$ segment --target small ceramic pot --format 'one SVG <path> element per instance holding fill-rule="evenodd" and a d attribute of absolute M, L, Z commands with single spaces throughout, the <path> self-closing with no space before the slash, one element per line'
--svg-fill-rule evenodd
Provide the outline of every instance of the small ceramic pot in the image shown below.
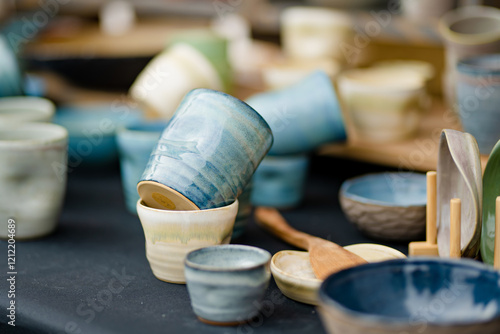
<path fill-rule="evenodd" d="M 397 71 L 411 71 L 416 73 L 420 75 L 425 81 L 429 81 L 433 79 L 435 75 L 435 71 L 434 67 L 431 63 L 424 61 L 416 60 L 391 59 L 393 60 L 389 60 L 379 61 L 371 65 L 376 68 L 393 69 L 396 76 Z"/>
<path fill-rule="evenodd" d="M 12 218 L 16 223 L 15 239 L 23 239 L 40 237 L 50 233 L 56 228 L 60 211 L 62 206 L 66 187 L 67 155 L 67 147 L 68 135 L 65 129 L 57 125 L 45 123 L 19 123 L 15 124 L 0 124 L 0 185 L 0 219 L 4 222 L 0 231 L 0 238 L 8 238 L 7 221 Z"/>
<path fill-rule="evenodd" d="M 426 100 L 425 81 L 422 76 L 411 71 L 405 71 L 399 72 L 381 67 L 383 68 L 357 69 L 340 73 L 338 83 L 341 97 L 349 115 L 357 138 L 365 141 L 394 142 L 410 138 L 417 132 L 423 112 L 423 107 Z"/>
<path fill-rule="evenodd" d="M 9 44 L 7 38 L 0 34 L 0 67 L 2 70 L 0 77 L 0 97 L 19 96 L 23 95 L 23 75 L 15 53 Z"/>
<path fill-rule="evenodd" d="M 456 85 L 456 94 L 459 114 L 464 130 L 474 136 L 477 140 L 480 153 L 485 154 L 489 154 L 500 137 L 500 111 L 497 107 L 500 103 L 500 54 L 495 55 L 489 55 L 470 58 L 459 61 L 457 67 L 458 72 L 456 75 L 457 80 Z"/>
<path fill-rule="evenodd" d="M 292 208 L 300 204 L 303 197 L 309 162 L 309 157 L 306 155 L 298 155 L 294 156 L 266 156 L 256 171 L 253 178 L 254 187 L 251 196 L 252 204 L 256 206 L 262 206 L 279 208 L 283 209 Z"/>
<path fill-rule="evenodd" d="M 247 103 L 260 113 L 271 127 L 274 137 L 274 143 L 270 151 L 270 155 L 289 155 L 298 154 L 310 151 L 325 143 L 346 140 L 346 134 L 345 127 L 340 106 L 334 88 L 327 74 L 321 71 L 316 71 L 297 83 L 285 89 L 258 94 L 248 98 Z"/>
<path fill-rule="evenodd" d="M 410 173 L 381 173 L 379 174 L 370 174 L 347 180 L 342 184 L 339 194 L 339 198 L 342 209 L 347 218 L 361 231 L 367 235 L 376 239 L 405 241 L 412 240 L 417 240 L 425 234 L 426 220 L 426 178 L 424 174 Z"/>
<path fill-rule="evenodd" d="M 259 310 L 258 306 L 262 300 L 270 278 L 269 264 L 271 256 L 267 251 L 255 247 L 239 245 L 225 245 L 204 248 L 191 252 L 186 256 L 185 265 L 185 273 L 189 295 L 194 312 L 202 321 L 212 324 L 233 325 L 250 320 L 258 314 Z"/>
<path fill-rule="evenodd" d="M 246 229 L 251 216 L 252 210 L 251 198 L 251 194 L 253 190 L 253 182 L 251 181 L 247 185 L 242 193 L 238 198 L 239 206 L 233 231 L 232 239 L 238 238 L 243 235 Z"/>
<path fill-rule="evenodd" d="M 216 68 L 212 64 L 202 53 L 195 48 L 186 44 L 181 43 L 173 46 L 153 58 L 139 75 L 130 88 L 130 94 L 132 98 L 141 104 L 150 117 L 162 118 L 167 120 L 171 118 L 179 104 L 187 93 L 192 90 L 198 88 L 208 88 L 218 90 L 223 89 L 223 83 L 217 72 Z"/>
<path fill-rule="evenodd" d="M 10 97 L 0 98 L 0 124 L 27 122 L 51 122 L 56 108 L 52 102 L 44 98 L 36 97 L 19 96 L 17 97 Z"/>
<path fill-rule="evenodd" d="M 152 151 L 157 143 L 162 131 L 166 126 L 168 122 L 159 121 L 154 122 L 142 122 L 120 128 L 117 132 L 117 142 L 120 159 L 121 173 L 122 182 L 126 206 L 129 211 L 136 214 L 136 205 L 140 197 L 137 191 L 137 185 L 148 162 Z"/>
<path fill-rule="evenodd" d="M 116 140 L 116 132 L 119 127 L 129 124 L 137 122 L 142 119 L 142 111 L 125 105 L 105 104 L 84 104 L 80 105 L 66 105 L 58 109 L 54 117 L 54 123 L 58 124 L 66 128 L 69 133 L 69 156 L 68 165 L 70 169 L 76 168 L 80 166 L 99 166 L 108 165 L 117 161 L 118 155 Z"/>
<path fill-rule="evenodd" d="M 281 16 L 281 27 L 283 48 L 286 56 L 290 58 L 303 59 L 333 58 L 343 62 L 349 61 L 345 57 L 340 46 L 354 36 L 353 23 L 349 15 L 344 12 L 327 8 L 301 7 L 291 7 L 284 10 Z"/>
<path fill-rule="evenodd" d="M 271 130 L 262 117 L 245 103 L 224 93 L 206 89 L 197 89 L 190 92 L 184 99 L 171 121 L 163 132 L 159 141 L 152 153 L 148 164 L 138 185 L 138 191 L 141 197 L 148 206 L 161 209 L 180 210 L 208 209 L 227 205 L 233 202 L 241 193 L 272 144 L 273 138 Z"/>
<path fill-rule="evenodd" d="M 184 259 L 189 252 L 199 248 L 230 243 L 231 236 L 238 207 L 238 200 L 227 206 L 215 209 L 187 211 L 160 210 L 146 206 L 144 202 L 137 201 L 137 212 L 144 231 L 146 243 L 146 255 L 153 273 L 160 280 L 172 283 L 182 284 L 186 282 L 184 272 Z"/>
<path fill-rule="evenodd" d="M 404 17 L 410 20 L 424 24 L 432 24 L 436 22 L 439 18 L 449 11 L 453 9 L 457 6 L 458 0 L 442 0 L 438 1 L 432 0 L 401 0 L 401 9 L 403 17 Z"/>
<path fill-rule="evenodd" d="M 450 106 L 454 105 L 455 101 L 456 66 L 458 61 L 464 58 L 475 56 L 500 52 L 500 10 L 496 8 L 484 6 L 465 6 L 449 12 L 442 17 L 439 23 L 439 30 L 444 40 L 446 49 L 446 68 L 443 78 L 443 91 Z"/>
<path fill-rule="evenodd" d="M 320 305 L 318 309 L 322 321 L 329 334 L 377 334 L 381 333 L 394 334 L 406 333 L 411 334 L 423 333 L 434 334 L 460 334 L 479 333 L 492 334 L 497 333 L 500 325 L 500 273 L 489 266 L 470 260 L 457 260 L 410 258 L 367 264 L 338 272 L 330 276 L 322 283 L 319 293 Z"/>
<path fill-rule="evenodd" d="M 450 200 L 456 198 L 461 199 L 461 249 L 462 257 L 475 258 L 479 252 L 481 233 L 481 221 L 483 196 L 482 183 L 482 171 L 479 151 L 476 141 L 472 135 L 454 130 L 446 129 L 441 132 L 438 154 L 437 177 L 437 240 L 440 257 L 450 257 Z"/>

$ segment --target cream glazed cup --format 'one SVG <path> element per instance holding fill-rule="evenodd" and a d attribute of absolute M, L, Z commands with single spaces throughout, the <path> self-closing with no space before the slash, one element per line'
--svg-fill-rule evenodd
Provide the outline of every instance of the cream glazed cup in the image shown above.
<path fill-rule="evenodd" d="M 230 242 L 238 209 L 238 200 L 226 206 L 205 210 L 192 210 L 184 211 L 155 209 L 147 206 L 140 199 L 137 203 L 137 211 L 144 231 L 146 243 L 146 255 L 154 275 L 160 280 L 172 283 L 185 284 L 184 261 L 187 254 L 192 251 L 200 248 L 217 245 L 226 244 Z"/>
<path fill-rule="evenodd" d="M 20 123 L 16 124 L 0 124 L 0 219 L 1 223 L 0 238 L 8 238 L 7 222 L 11 219 L 15 221 L 15 238 L 20 239 L 26 239 L 40 237 L 48 234 L 56 228 L 66 189 L 67 153 L 68 132 L 62 127 L 54 124 L 42 123 Z"/>

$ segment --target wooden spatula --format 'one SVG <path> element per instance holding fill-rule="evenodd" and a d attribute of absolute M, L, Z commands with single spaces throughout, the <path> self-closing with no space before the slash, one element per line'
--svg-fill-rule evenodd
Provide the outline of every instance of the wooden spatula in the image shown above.
<path fill-rule="evenodd" d="M 309 251 L 310 261 L 316 277 L 323 280 L 331 274 L 340 270 L 367 263 L 364 259 L 334 243 L 296 230 L 290 226 L 277 210 L 272 208 L 258 207 L 255 211 L 255 217 L 258 224 L 279 238 L 292 245 Z"/>

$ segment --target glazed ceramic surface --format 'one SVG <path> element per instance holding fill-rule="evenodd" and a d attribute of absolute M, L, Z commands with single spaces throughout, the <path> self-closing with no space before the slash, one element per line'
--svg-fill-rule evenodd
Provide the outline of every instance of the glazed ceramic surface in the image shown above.
<path fill-rule="evenodd" d="M 392 240 L 414 240 L 424 235 L 425 231 L 426 201 L 426 175 L 415 173 L 381 173 L 379 174 L 370 174 L 347 180 L 341 186 L 339 198 L 342 209 L 348 219 L 358 227 L 361 231 L 369 236 L 379 239 Z"/>
<path fill-rule="evenodd" d="M 299 205 L 303 197 L 304 188 L 309 164 L 309 157 L 306 155 L 297 155 L 293 156 L 269 156 L 265 157 L 257 169 L 253 177 L 254 186 L 251 197 L 252 203 L 256 206 L 262 206 L 280 208 L 291 208 Z"/>
<path fill-rule="evenodd" d="M 195 48 L 189 45 L 183 43 L 177 44 L 155 56 L 139 75 L 130 88 L 130 96 L 143 105 L 145 110 L 152 116 L 162 118 L 167 120 L 171 118 L 179 104 L 187 93 L 192 90 L 198 88 L 207 88 L 219 90 L 223 89 L 223 84 L 215 68 L 205 56 Z"/>
<path fill-rule="evenodd" d="M 67 153 L 67 145 L 68 135 L 66 130 L 58 125 L 43 123 L 20 123 L 16 124 L 0 124 L 0 186 L 0 219 L 4 222 L 0 231 L 0 238 L 7 238 L 7 222 L 11 217 L 16 223 L 16 239 L 34 238 L 48 234 L 56 228 L 60 211 L 62 206 L 66 187 Z"/>
<path fill-rule="evenodd" d="M 475 138 L 469 134 L 454 130 L 444 129 L 441 135 L 439 146 L 437 173 L 437 224 L 438 234 L 437 238 L 440 257 L 449 257 L 450 251 L 449 241 L 450 237 L 450 200 L 454 198 L 461 198 L 461 248 L 463 257 L 474 258 L 478 255 L 481 232 L 482 198 L 482 172 L 478 148 Z"/>
<path fill-rule="evenodd" d="M 496 207 L 496 200 L 497 196 L 500 196 L 500 140 L 492 150 L 487 163 L 483 178 L 483 196 L 482 219 L 482 226 L 481 243 L 480 247 L 482 260 L 487 263 L 493 265 L 494 261 L 495 238 L 495 234 L 500 232 L 497 232 L 495 227 Z"/>
<path fill-rule="evenodd" d="M 14 51 L 9 44 L 7 38 L 0 34 L 0 68 L 2 69 L 0 77 L 0 97 L 19 96 L 23 95 L 23 79 L 22 72 L 15 54 Z"/>
<path fill-rule="evenodd" d="M 465 6 L 449 12 L 440 19 L 439 26 L 439 30 L 445 42 L 446 66 L 445 72 L 443 76 L 443 91 L 450 105 L 455 105 L 456 69 L 456 64 L 461 59 L 475 56 L 500 52 L 500 10 L 496 8 L 484 6 Z"/>
<path fill-rule="evenodd" d="M 187 286 L 193 309 L 196 315 L 202 319 L 217 323 L 239 323 L 251 319 L 259 313 L 259 306 L 269 282 L 270 276 L 269 264 L 271 256 L 267 251 L 255 247 L 239 245 L 225 245 L 199 249 L 188 254 L 185 261 L 185 271 Z"/>
<path fill-rule="evenodd" d="M 251 181 L 247 185 L 242 193 L 238 198 L 239 206 L 233 231 L 232 239 L 238 238 L 243 235 L 246 229 L 250 219 L 252 211 L 251 196 L 253 189 L 253 182 Z"/>
<path fill-rule="evenodd" d="M 185 283 L 184 268 L 184 259 L 190 251 L 204 247 L 230 243 L 231 236 L 238 207 L 238 201 L 224 207 L 208 210 L 183 211 L 163 210 L 151 208 L 145 205 L 143 201 L 137 201 L 137 212 L 143 228 L 146 242 L 146 255 L 153 273 L 160 280 L 173 283 Z"/>
<path fill-rule="evenodd" d="M 195 89 L 187 95 L 164 131 L 151 156 L 138 187 L 141 198 L 151 207 L 173 209 L 206 209 L 228 205 L 240 195 L 251 178 L 255 170 L 272 145 L 273 138 L 271 130 L 262 117 L 245 103 L 224 93 L 206 89 Z"/>
<path fill-rule="evenodd" d="M 117 143 L 120 157 L 121 175 L 126 205 L 128 210 L 133 213 L 136 213 L 136 206 L 139 199 L 139 195 L 137 191 L 137 185 L 148 162 L 152 151 L 157 143 L 162 131 L 166 126 L 168 122 L 158 121 L 153 122 L 140 122 L 118 129 L 117 134 Z"/>
<path fill-rule="evenodd" d="M 18 96 L 16 97 L 10 97 L 0 98 L 0 124 L 27 122 L 51 122 L 55 111 L 55 107 L 53 103 L 47 99 L 36 97 Z"/>
<path fill-rule="evenodd" d="M 426 100 L 425 79 L 422 75 L 409 70 L 397 70 L 386 67 L 373 67 L 375 68 L 347 70 L 339 75 L 338 84 L 341 98 L 351 120 L 357 138 L 367 141 L 390 142 L 400 141 L 414 136 L 418 129 Z"/>
<path fill-rule="evenodd" d="M 258 94 L 248 99 L 248 104 L 261 114 L 270 126 L 274 136 L 274 143 L 270 151 L 270 155 L 285 155 L 298 154 L 313 150 L 320 145 L 329 142 L 346 140 L 346 133 L 342 114 L 334 88 L 327 74 L 321 71 L 316 71 L 297 83 L 285 89 Z"/>
<path fill-rule="evenodd" d="M 364 334 L 397 333 L 459 334 L 482 333 L 490 334 L 497 333 L 500 325 L 500 290 L 499 285 L 500 273 L 480 263 L 470 260 L 421 259 L 413 258 L 374 263 L 348 269 L 332 275 L 326 279 L 320 288 L 319 296 L 320 302 L 319 313 L 328 332 L 332 334 Z"/>
<path fill-rule="evenodd" d="M 459 113 L 464 130 L 474 136 L 478 143 L 479 149 L 482 154 L 489 154 L 500 137 L 500 110 L 497 108 L 500 103 L 500 54 L 495 55 L 489 55 L 470 58 L 459 61 L 457 66 L 456 83 L 456 94 Z"/>
<path fill-rule="evenodd" d="M 54 123 L 58 124 L 66 128 L 69 133 L 69 157 L 68 164 L 70 169 L 80 166 L 102 166 L 116 161 L 118 157 L 118 153 L 116 141 L 116 131 L 119 127 L 137 122 L 143 117 L 142 112 L 138 109 L 132 108 L 125 104 L 93 104 L 71 105 L 63 106 L 58 109 L 54 118 Z"/>
<path fill-rule="evenodd" d="M 321 284 L 322 280 L 316 278 L 311 265 L 308 252 L 284 250 L 279 252 L 274 255 L 271 261 L 271 271 L 276 283 L 283 294 L 292 299 L 300 302 L 314 305 L 318 305 L 318 291 Z M 344 247 L 344 248 L 360 256 L 368 262 L 376 262 L 406 257 L 404 254 L 390 247 L 374 244 L 357 244 Z"/>

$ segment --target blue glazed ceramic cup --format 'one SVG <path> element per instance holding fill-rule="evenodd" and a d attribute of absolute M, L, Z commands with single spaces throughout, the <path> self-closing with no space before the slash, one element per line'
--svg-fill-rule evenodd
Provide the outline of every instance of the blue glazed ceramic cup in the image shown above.
<path fill-rule="evenodd" d="M 465 131 L 471 134 L 476 138 L 479 148 L 481 154 L 489 154 L 500 137 L 500 110 L 498 107 L 500 104 L 500 54 L 495 54 L 464 59 L 457 64 L 457 71 L 458 69 L 456 88 L 458 108 L 459 113 L 462 124 Z"/>
<path fill-rule="evenodd" d="M 251 197 L 252 204 L 256 206 L 263 206 L 279 208 L 283 209 L 297 206 L 303 198 L 304 187 L 307 175 L 309 160 L 308 155 L 297 155 L 293 156 L 266 156 L 256 171 L 253 178 L 254 186 Z"/>
<path fill-rule="evenodd" d="M 240 195 L 262 159 L 271 147 L 273 139 L 271 129 L 260 115 L 245 103 L 227 94 L 209 89 L 195 89 L 186 95 L 167 127 L 163 132 L 157 145 L 153 151 L 147 166 L 138 185 L 138 191 L 142 199 L 148 206 L 159 209 L 182 210 L 207 209 L 225 206 L 233 202 Z"/>
<path fill-rule="evenodd" d="M 271 257 L 270 253 L 262 249 L 254 247 L 241 245 L 223 245 L 203 248 L 191 252 L 186 256 L 185 265 L 185 274 L 187 287 L 194 313 L 203 321 L 214 324 L 234 325 L 251 319 L 259 313 L 259 306 L 269 282 L 270 276 L 269 264 Z"/>
<path fill-rule="evenodd" d="M 311 74 L 299 82 L 285 89 L 258 94 L 248 99 L 247 103 L 260 113 L 270 126 L 274 136 L 274 142 L 269 153 L 273 155 L 286 155 L 303 153 L 315 149 L 317 146 L 329 142 L 346 140 L 346 132 L 340 106 L 333 86 L 327 74 L 320 70 Z"/>
<path fill-rule="evenodd" d="M 117 133 L 117 143 L 120 157 L 121 175 L 125 201 L 128 210 L 136 215 L 137 211 L 136 204 L 139 199 L 139 195 L 137 191 L 137 185 L 148 162 L 151 152 L 157 143 L 162 131 L 168 123 L 164 121 L 155 121 L 153 122 L 141 122 L 120 128 Z"/>

